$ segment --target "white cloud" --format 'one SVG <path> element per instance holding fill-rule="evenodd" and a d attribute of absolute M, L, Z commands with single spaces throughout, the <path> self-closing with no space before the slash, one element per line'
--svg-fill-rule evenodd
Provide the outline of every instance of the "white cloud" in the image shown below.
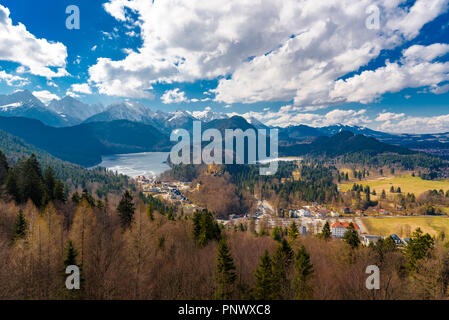
<path fill-rule="evenodd" d="M 52 93 L 47 90 L 44 90 L 40 91 L 34 91 L 31 93 L 45 104 L 47 104 L 53 100 L 57 100 L 61 99 L 57 95 Z"/>
<path fill-rule="evenodd" d="M 92 91 L 90 87 L 87 83 L 84 83 L 80 84 L 72 84 L 71 87 L 71 91 L 79 93 L 88 94 L 92 94 Z"/>
<path fill-rule="evenodd" d="M 386 66 L 373 70 L 366 71 L 345 80 L 337 80 L 329 95 L 334 101 L 370 103 L 386 92 L 397 92 L 405 88 L 412 88 L 436 86 L 440 83 L 449 80 L 449 62 L 434 62 L 433 60 L 449 52 L 449 45 L 435 44 L 426 47 L 416 45 L 404 50 L 402 59 L 398 62 L 393 63 L 387 62 Z"/>
<path fill-rule="evenodd" d="M 385 113 L 379 113 L 375 121 L 386 121 L 397 120 L 401 119 L 405 117 L 405 115 L 404 113 L 400 113 L 400 114 L 388 112 L 383 112 Z"/>
<path fill-rule="evenodd" d="M 154 83 L 186 82 L 232 75 L 221 79 L 215 92 L 217 100 L 230 104 L 235 102 L 284 101 L 294 100 L 296 106 L 306 106 L 310 111 L 343 101 L 348 96 L 329 96 L 335 85 L 335 80 L 359 68 L 378 56 L 381 50 L 394 48 L 418 34 L 424 23 L 432 20 L 446 9 L 448 0 L 419 0 L 409 9 L 402 5 L 404 0 L 331 0 L 327 1 L 305 0 L 219 0 L 212 1 L 194 0 L 183 1 L 177 0 L 154 1 L 143 0 L 111 0 L 104 5 L 107 12 L 119 21 L 139 27 L 143 45 L 137 52 L 129 52 L 125 59 L 116 61 L 101 57 L 89 71 L 91 81 L 97 85 L 101 93 L 115 95 L 146 96 Z M 365 27 L 366 8 L 376 4 L 381 10 L 381 30 L 370 30 Z"/>
<path fill-rule="evenodd" d="M 74 98 L 78 98 L 81 96 L 69 90 L 66 92 L 66 96 L 68 96 Z"/>
<path fill-rule="evenodd" d="M 48 80 L 47 83 L 47 85 L 53 87 L 58 88 L 58 85 L 53 81 L 52 80 Z"/>
<path fill-rule="evenodd" d="M 50 42 L 45 39 L 39 39 L 29 32 L 22 23 L 14 25 L 10 17 L 10 10 L 0 4 L 0 60 L 12 61 L 21 64 L 22 70 L 30 73 L 34 75 L 43 76 L 49 78 L 67 76 L 66 66 L 67 50 L 63 44 L 58 42 Z M 53 70 L 50 68 L 55 68 L 56 72 Z"/>
<path fill-rule="evenodd" d="M 290 112 L 292 106 L 285 106 L 280 108 L 278 112 L 273 112 L 269 111 L 265 112 L 253 112 L 251 111 L 243 114 L 235 113 L 228 113 L 229 116 L 235 115 L 239 115 L 247 119 L 254 118 L 269 126 L 282 127 L 294 126 L 302 124 L 317 127 L 339 124 L 364 126 L 373 122 L 366 114 L 366 109 L 358 110 L 346 110 L 336 109 L 324 114 Z"/>
<path fill-rule="evenodd" d="M 185 102 L 189 102 L 185 95 L 185 92 L 179 90 L 181 89 L 177 88 L 176 88 L 172 90 L 167 90 L 161 97 L 161 99 L 162 103 L 167 104 L 180 103 Z"/>
<path fill-rule="evenodd" d="M 399 121 L 387 121 L 380 125 L 379 128 L 381 130 L 394 133 L 418 133 L 422 134 L 429 133 L 436 133 L 449 132 L 449 114 L 445 114 L 447 115 L 442 115 L 430 117 L 418 117 L 412 116 L 406 117 Z"/>
<path fill-rule="evenodd" d="M 437 94 L 443 94 L 447 92 L 449 92 L 449 84 L 444 84 L 446 85 L 437 86 L 433 86 L 430 90 L 432 93 Z"/>
<path fill-rule="evenodd" d="M 2 80 L 6 82 L 9 86 L 23 86 L 29 84 L 30 82 L 28 79 L 15 75 L 10 74 L 5 72 L 6 71 L 0 71 L 0 80 Z"/>

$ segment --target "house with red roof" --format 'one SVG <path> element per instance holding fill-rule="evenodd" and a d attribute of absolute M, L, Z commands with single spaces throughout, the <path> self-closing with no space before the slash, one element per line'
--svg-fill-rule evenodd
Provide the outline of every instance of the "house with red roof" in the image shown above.
<path fill-rule="evenodd" d="M 331 225 L 331 232 L 333 236 L 338 238 L 342 238 L 344 234 L 348 229 L 350 227 L 350 223 L 348 222 L 341 222 L 337 221 Z M 354 223 L 352 223 L 355 229 L 356 229 L 358 233 L 360 230 L 356 223 L 352 222 Z"/>

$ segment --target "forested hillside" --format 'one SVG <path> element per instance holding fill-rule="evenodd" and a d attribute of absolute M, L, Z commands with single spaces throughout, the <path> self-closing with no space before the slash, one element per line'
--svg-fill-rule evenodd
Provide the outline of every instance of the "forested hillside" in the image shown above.
<path fill-rule="evenodd" d="M 42 168 L 51 167 L 57 178 L 62 180 L 67 184 L 68 188 L 73 188 L 78 187 L 85 188 L 94 183 L 98 184 L 101 188 L 103 193 L 110 191 L 120 192 L 124 187 L 128 186 L 128 177 L 109 172 L 102 168 L 86 169 L 78 165 L 63 161 L 53 156 L 46 152 L 35 147 L 12 135 L 0 130 L 0 149 L 5 155 L 10 165 L 14 165 L 23 157 L 27 158 L 34 154 L 39 162 Z"/>

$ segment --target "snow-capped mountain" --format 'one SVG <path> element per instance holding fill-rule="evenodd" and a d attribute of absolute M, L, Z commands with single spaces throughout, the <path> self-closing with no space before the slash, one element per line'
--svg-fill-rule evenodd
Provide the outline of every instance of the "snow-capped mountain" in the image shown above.
<path fill-rule="evenodd" d="M 167 119 L 159 125 L 163 126 L 165 132 L 170 132 L 174 129 L 184 129 L 191 130 L 193 127 L 193 121 L 198 120 L 195 118 L 186 111 L 181 110 L 177 110 L 177 111 L 169 113 Z"/>
<path fill-rule="evenodd" d="M 96 122 L 106 122 L 116 120 L 127 120 L 135 122 L 140 122 L 149 124 L 153 124 L 153 121 L 152 121 L 154 113 L 150 108 L 138 102 L 127 101 L 125 102 L 113 104 L 107 107 L 104 111 L 94 115 L 88 118 L 84 121 L 85 123 Z"/>
<path fill-rule="evenodd" d="M 366 127 L 360 126 L 352 126 L 340 124 L 325 127 L 317 128 L 319 130 L 324 134 L 329 136 L 334 135 L 340 132 L 345 131 L 349 131 L 355 134 L 360 134 L 380 139 L 385 138 L 391 136 L 390 134 L 373 130 Z"/>
<path fill-rule="evenodd" d="M 49 109 L 37 98 L 29 91 L 25 90 L 26 91 L 18 91 L 9 95 L 0 95 L 0 116 L 9 117 L 24 117 L 39 120 L 45 124 L 52 126 L 59 127 L 72 125 L 73 123 L 71 118 L 57 113 Z"/>
<path fill-rule="evenodd" d="M 204 122 L 208 122 L 219 119 L 225 119 L 229 117 L 225 114 L 212 111 L 210 107 L 208 107 L 203 111 L 199 111 L 187 112 L 196 119 L 197 119 Z"/>
<path fill-rule="evenodd" d="M 48 109 L 61 115 L 62 116 L 70 117 L 77 120 L 79 123 L 94 115 L 103 112 L 106 108 L 101 104 L 95 104 L 91 105 L 85 104 L 80 101 L 68 96 L 67 96 L 60 100 L 53 100 L 47 107 Z"/>

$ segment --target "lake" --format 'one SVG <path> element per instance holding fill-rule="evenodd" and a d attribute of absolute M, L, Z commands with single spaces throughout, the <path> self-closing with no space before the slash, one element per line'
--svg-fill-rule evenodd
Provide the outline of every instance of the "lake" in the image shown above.
<path fill-rule="evenodd" d="M 112 171 L 132 177 L 143 175 L 148 177 L 158 175 L 171 168 L 165 163 L 169 154 L 168 152 L 146 152 L 144 153 L 121 154 L 102 156 L 102 161 L 98 166 L 104 167 Z"/>

